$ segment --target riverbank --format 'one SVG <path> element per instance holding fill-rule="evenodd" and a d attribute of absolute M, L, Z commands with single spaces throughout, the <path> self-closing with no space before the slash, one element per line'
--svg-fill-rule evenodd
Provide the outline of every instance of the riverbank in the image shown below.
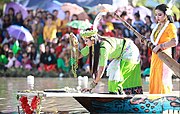
<path fill-rule="evenodd" d="M 27 77 L 28 75 L 32 75 L 36 77 L 53 77 L 51 78 L 55 77 L 54 78 L 60 77 L 67 78 L 72 78 L 74 77 L 72 72 L 64 73 L 60 73 L 53 71 L 48 72 L 44 71 L 39 72 L 37 69 L 29 70 L 21 68 L 11 68 L 4 70 L 5 69 L 0 69 L 0 76 L 3 77 Z M 91 78 L 91 74 L 86 72 L 82 70 L 78 70 L 80 71 L 77 71 L 77 76 L 87 76 Z M 174 75 L 171 77 L 174 79 L 180 79 L 180 78 Z M 150 75 L 143 76 L 143 75 L 142 73 L 142 78 L 150 77 L 148 76 Z M 103 78 L 108 78 L 105 76 L 103 76 Z"/>
<path fill-rule="evenodd" d="M 32 75 L 36 77 L 63 77 L 72 78 L 74 77 L 72 73 L 73 72 L 64 73 L 60 73 L 53 71 L 45 72 L 47 71 L 42 71 L 40 72 L 36 69 L 29 70 L 21 68 L 11 68 L 4 70 L 5 69 L 0 69 L 0 76 L 3 77 L 27 77 L 28 75 Z M 90 74 L 85 72 L 86 71 L 81 71 L 83 70 L 77 72 L 78 76 L 86 76 L 90 77 Z"/>

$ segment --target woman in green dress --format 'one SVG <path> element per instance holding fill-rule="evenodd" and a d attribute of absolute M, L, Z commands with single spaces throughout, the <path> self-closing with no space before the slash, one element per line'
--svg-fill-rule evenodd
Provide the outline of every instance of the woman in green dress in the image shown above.
<path fill-rule="evenodd" d="M 80 50 L 79 57 L 87 56 L 89 53 L 90 63 L 90 68 L 92 75 L 94 78 L 93 82 L 90 84 L 90 88 L 86 88 L 82 90 L 85 91 L 91 91 L 97 85 L 104 73 L 106 68 L 107 73 L 105 73 L 109 76 L 108 83 L 108 90 L 110 93 L 121 94 L 125 93 L 126 94 L 141 94 L 143 93 L 142 88 L 141 76 L 140 61 L 140 56 L 139 51 L 137 47 L 133 42 L 132 40 L 126 38 L 122 39 L 120 39 L 112 37 L 105 37 L 98 35 L 96 30 L 86 30 L 80 34 L 82 38 L 83 38 L 86 45 L 83 49 Z M 78 42 L 76 37 L 72 35 L 71 36 L 71 37 L 74 42 Z M 108 66 L 108 60 L 111 60 L 111 62 Z M 79 43 L 75 43 L 73 44 L 77 44 Z"/>

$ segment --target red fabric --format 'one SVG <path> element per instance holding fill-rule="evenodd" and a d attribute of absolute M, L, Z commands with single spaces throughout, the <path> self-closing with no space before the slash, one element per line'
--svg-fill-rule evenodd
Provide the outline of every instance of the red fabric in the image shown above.
<path fill-rule="evenodd" d="M 45 71 L 48 72 L 54 70 L 52 71 L 56 71 L 56 64 L 48 65 L 45 64 L 44 67 Z"/>
<path fill-rule="evenodd" d="M 151 56 L 152 52 L 151 49 L 148 48 L 148 61 L 150 64 L 151 60 Z"/>
<path fill-rule="evenodd" d="M 104 36 L 114 37 L 115 36 L 113 32 L 104 32 Z"/>
<path fill-rule="evenodd" d="M 80 34 L 80 29 L 73 28 L 71 29 L 74 34 Z"/>
<path fill-rule="evenodd" d="M 90 64 L 89 57 L 88 58 L 86 62 L 86 64 Z"/>
<path fill-rule="evenodd" d="M 0 35 L 0 43 L 2 43 L 3 39 Z"/>
<path fill-rule="evenodd" d="M 63 46 L 61 45 L 59 46 L 57 46 L 55 50 L 56 56 L 58 59 L 59 54 L 62 52 Z"/>

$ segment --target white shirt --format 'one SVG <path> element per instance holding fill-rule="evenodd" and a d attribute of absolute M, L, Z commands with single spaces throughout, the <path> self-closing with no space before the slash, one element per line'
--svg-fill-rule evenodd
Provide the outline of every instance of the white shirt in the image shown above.
<path fill-rule="evenodd" d="M 13 67 L 14 63 L 16 59 L 15 57 L 11 57 L 13 58 L 8 58 L 8 62 L 9 60 L 8 64 L 5 65 L 5 67 L 9 68 Z"/>

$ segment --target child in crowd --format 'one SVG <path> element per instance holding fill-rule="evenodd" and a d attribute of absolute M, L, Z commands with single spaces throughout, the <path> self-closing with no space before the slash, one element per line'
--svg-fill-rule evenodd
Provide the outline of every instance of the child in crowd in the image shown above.
<path fill-rule="evenodd" d="M 22 56 L 23 56 L 22 60 L 22 64 L 23 68 L 28 69 L 26 70 L 31 70 L 32 68 L 31 64 L 31 60 L 29 58 L 27 53 L 25 51 Z"/>
<path fill-rule="evenodd" d="M 8 68 L 14 67 L 14 64 L 16 59 L 13 55 L 13 52 L 10 50 L 9 49 L 8 56 L 8 63 L 4 66 Z"/>

